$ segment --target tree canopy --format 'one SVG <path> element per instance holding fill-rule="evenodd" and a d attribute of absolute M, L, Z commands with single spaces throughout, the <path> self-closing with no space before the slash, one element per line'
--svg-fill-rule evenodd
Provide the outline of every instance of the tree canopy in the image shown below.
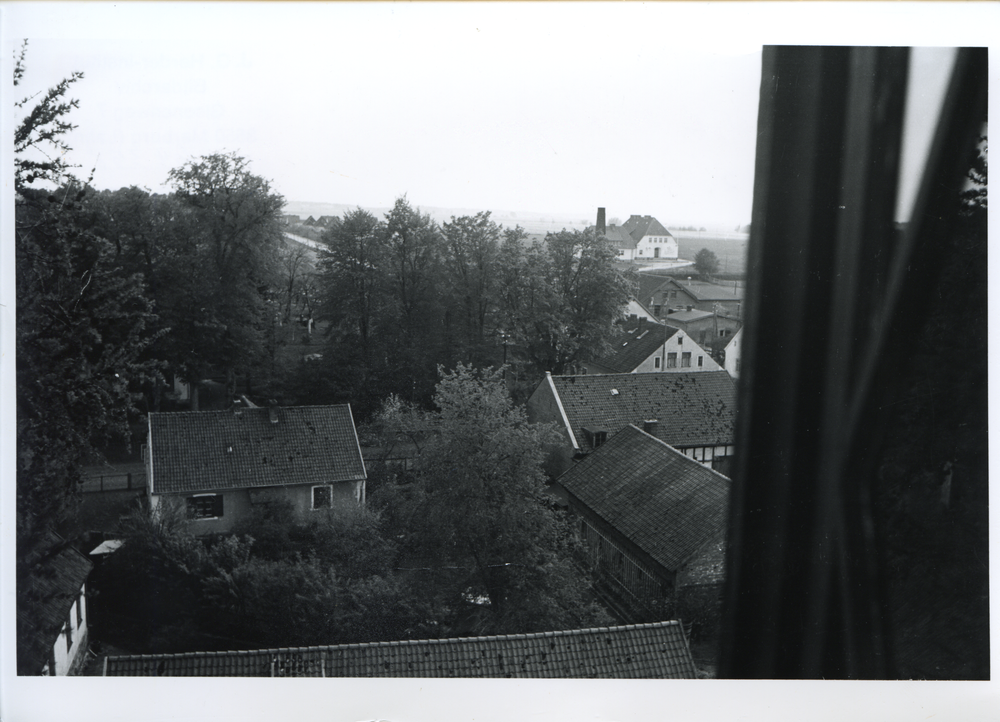
<path fill-rule="evenodd" d="M 452 605 L 480 604 L 484 613 L 475 626 L 476 634 L 540 631 L 607 623 L 605 612 L 591 599 L 586 575 L 574 563 L 575 539 L 565 520 L 551 508 L 545 493 L 545 476 L 542 469 L 544 443 L 551 439 L 553 429 L 528 423 L 523 408 L 513 405 L 499 370 L 476 370 L 460 364 L 454 372 L 443 374 L 435 395 L 436 412 L 427 415 L 399 406 L 390 412 L 389 424 L 397 429 L 432 431 L 414 481 L 406 490 L 406 501 L 390 505 L 389 513 L 405 532 L 404 542 L 410 554 L 434 576 L 438 587 Z"/>
<path fill-rule="evenodd" d="M 705 276 L 711 276 L 718 272 L 719 266 L 719 262 L 715 253 L 706 248 L 702 248 L 695 256 L 695 269 L 698 274 Z"/>

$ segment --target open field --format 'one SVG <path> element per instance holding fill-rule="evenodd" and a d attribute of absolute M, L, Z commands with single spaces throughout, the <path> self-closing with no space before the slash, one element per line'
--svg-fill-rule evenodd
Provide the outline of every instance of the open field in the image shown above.
<path fill-rule="evenodd" d="M 719 260 L 719 273 L 726 274 L 742 274 L 746 272 L 746 256 L 748 240 L 748 234 L 737 233 L 719 234 L 678 231 L 671 231 L 678 241 L 679 257 L 687 259 L 693 259 L 700 249 L 706 248 L 716 254 Z"/>

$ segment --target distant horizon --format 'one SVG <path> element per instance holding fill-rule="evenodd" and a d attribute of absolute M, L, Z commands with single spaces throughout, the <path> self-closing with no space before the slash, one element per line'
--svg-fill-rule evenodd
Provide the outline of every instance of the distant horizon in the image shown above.
<path fill-rule="evenodd" d="M 433 217 L 437 215 L 452 216 L 469 215 L 488 210 L 494 219 L 504 218 L 538 223 L 550 218 L 552 223 L 565 223 L 572 226 L 590 226 L 596 223 L 597 207 L 591 209 L 589 216 L 583 212 L 465 207 L 442 205 L 419 205 L 410 203 L 413 207 Z M 699 232 L 680 230 L 680 226 L 693 226 L 705 229 L 705 233 L 746 234 L 735 229 L 735 224 L 729 224 L 719 221 L 676 219 L 660 214 L 648 212 L 632 213 L 613 213 L 606 211 L 608 222 L 615 217 L 624 223 L 631 215 L 649 215 L 655 217 L 669 230 L 694 233 Z M 289 215 L 310 215 L 318 218 L 317 213 L 320 209 L 329 210 L 337 207 L 338 212 L 324 212 L 319 215 L 340 215 L 345 211 L 358 208 L 371 212 L 391 209 L 393 205 L 372 205 L 325 201 L 286 200 L 282 211 Z M 750 224 L 749 218 L 740 224 L 740 229 Z M 309 211 L 301 210 L 304 206 Z"/>

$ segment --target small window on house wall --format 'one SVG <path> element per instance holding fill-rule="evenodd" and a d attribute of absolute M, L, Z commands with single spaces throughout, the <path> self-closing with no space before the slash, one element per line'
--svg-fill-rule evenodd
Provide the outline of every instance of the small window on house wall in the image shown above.
<path fill-rule="evenodd" d="M 661 313 L 661 306 L 659 305 L 654 305 L 654 309 L 653 310 L 654 316 L 655 316 L 659 317 Z"/>
<path fill-rule="evenodd" d="M 667 368 L 677 368 L 677 353 L 667 353 Z"/>
<path fill-rule="evenodd" d="M 697 366 L 700 368 L 703 367 L 703 356 L 699 355 L 697 362 Z"/>
<path fill-rule="evenodd" d="M 661 357 L 658 356 L 654 358 L 654 369 L 659 370 L 661 367 Z"/>
<path fill-rule="evenodd" d="M 681 367 L 689 368 L 691 365 L 691 352 L 683 352 L 681 359 Z"/>
<path fill-rule="evenodd" d="M 683 336 L 679 336 L 678 339 L 678 345 L 682 345 L 683 343 Z"/>
<path fill-rule="evenodd" d="M 200 520 L 220 518 L 223 516 L 223 496 L 219 494 L 202 494 L 186 498 L 187 516 L 189 519 Z"/>
<path fill-rule="evenodd" d="M 332 507 L 332 488 L 327 484 L 322 486 L 314 486 L 312 489 L 312 509 L 323 509 Z"/>

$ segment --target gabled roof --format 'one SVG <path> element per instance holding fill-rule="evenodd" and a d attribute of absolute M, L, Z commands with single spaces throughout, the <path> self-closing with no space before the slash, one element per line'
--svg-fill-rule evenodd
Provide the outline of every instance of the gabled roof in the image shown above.
<path fill-rule="evenodd" d="M 638 295 L 639 299 L 644 303 L 648 303 L 653 296 L 660 288 L 668 283 L 670 279 L 666 277 L 645 273 L 640 273 L 638 279 L 639 286 Z"/>
<path fill-rule="evenodd" d="M 671 279 L 678 285 L 699 301 L 730 301 L 743 299 L 743 288 L 732 286 L 724 286 L 703 281 Z"/>
<path fill-rule="evenodd" d="M 31 632 L 31 639 L 19 645 L 18 664 L 19 674 L 37 674 L 41 672 L 58 637 L 71 609 L 93 566 L 92 562 L 55 533 L 49 533 L 39 545 L 39 551 L 33 553 L 26 561 L 33 570 L 29 581 L 31 589 L 24 596 L 33 600 L 31 609 L 18 607 L 18 626 Z"/>
<path fill-rule="evenodd" d="M 282 407 L 275 409 L 277 423 L 270 422 L 270 409 L 264 408 L 172 413 L 149 413 L 153 493 L 173 493 L 203 490 L 314 484 L 364 480 L 366 474 L 349 405 Z"/>
<path fill-rule="evenodd" d="M 300 648 L 108 657 L 104 672 L 106 676 L 301 676 L 305 677 L 544 678 L 695 678 L 695 669 L 683 630 L 678 620 L 650 624 L 502 636 L 373 643 Z"/>
<path fill-rule="evenodd" d="M 735 385 L 726 370 L 637 374 L 589 374 L 570 376 L 551 376 L 552 385 L 559 397 L 568 424 L 579 441 L 587 437 L 582 429 L 603 430 L 612 435 L 629 424 L 639 424 L 655 418 L 658 422 L 653 435 L 674 447 L 733 444 L 736 401 Z"/>
<path fill-rule="evenodd" d="M 672 234 L 657 220 L 653 217 L 648 215 L 643 216 L 635 215 L 631 215 L 629 219 L 623 224 L 622 228 L 631 235 L 633 239 L 637 242 L 647 235 L 651 235 L 672 237 Z"/>
<path fill-rule="evenodd" d="M 726 527 L 730 480 L 630 424 L 558 478 L 557 482 L 574 498 L 669 571 L 678 571 L 711 541 L 719 536 Z"/>
<path fill-rule="evenodd" d="M 653 354 L 659 350 L 665 342 L 679 332 L 679 329 L 643 319 L 640 321 L 627 323 L 612 343 L 613 352 L 593 362 L 611 373 L 630 373 Z"/>
<path fill-rule="evenodd" d="M 626 249 L 635 249 L 637 244 L 635 239 L 625 230 L 621 227 L 613 224 L 605 227 L 604 237 L 609 241 L 617 248 Z M 590 226 L 585 230 L 590 231 L 597 232 L 597 226 Z"/>
<path fill-rule="evenodd" d="M 611 225 L 606 228 L 605 237 L 617 247 L 624 249 L 635 249 L 637 242 L 627 231 L 622 228 L 615 225 Z"/>

